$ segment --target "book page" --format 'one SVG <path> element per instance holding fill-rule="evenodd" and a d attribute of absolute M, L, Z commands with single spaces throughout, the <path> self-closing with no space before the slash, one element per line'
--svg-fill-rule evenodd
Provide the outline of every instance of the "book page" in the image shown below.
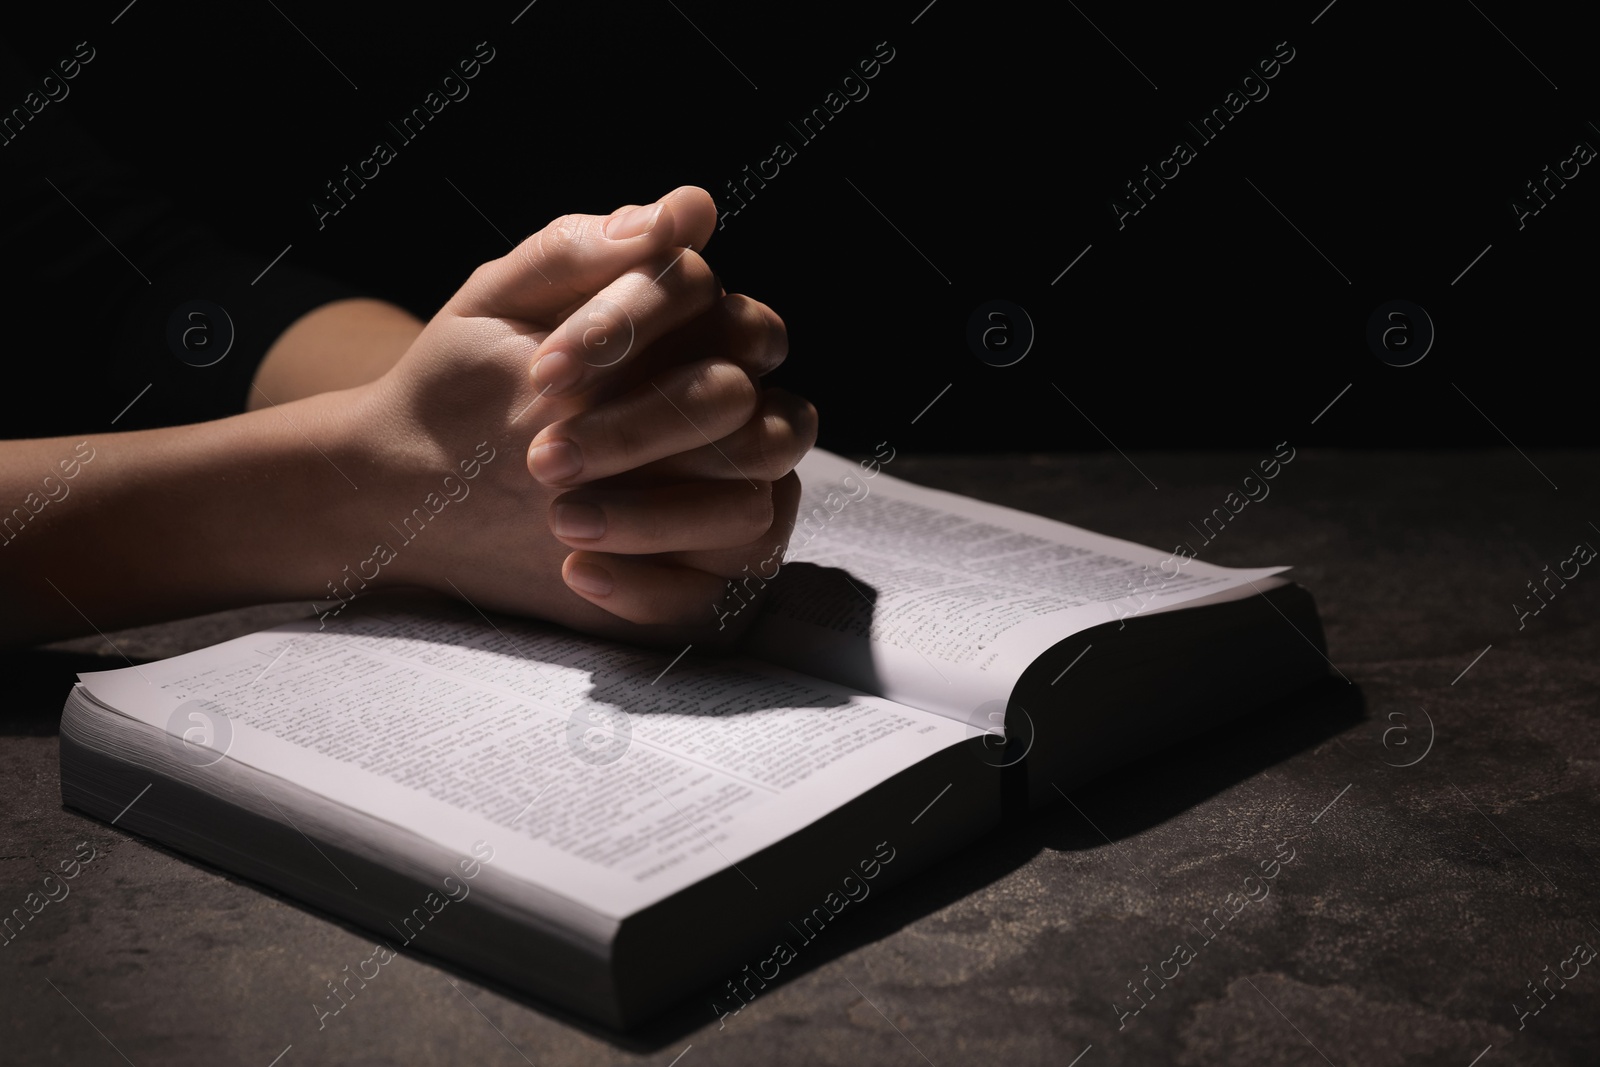
<path fill-rule="evenodd" d="M 483 619 L 464 605 L 438 605 L 423 614 L 382 608 L 348 612 L 321 631 L 310 619 L 161 662 L 80 676 L 98 702 L 183 738 L 204 755 L 209 748 L 464 853 L 482 838 L 496 845 L 496 866 L 618 919 L 780 840 L 906 767 L 968 736 L 950 721 L 755 661 L 683 657 L 594 640 L 538 623 Z"/>
<path fill-rule="evenodd" d="M 1102 535 L 1030 514 L 915 485 L 890 476 L 875 462 L 855 463 L 815 449 L 798 467 L 804 489 L 796 530 L 780 564 L 760 565 L 732 591 L 728 606 L 738 609 L 740 586 L 753 594 L 770 578 L 769 596 L 747 647 L 766 659 L 987 729 L 993 729 L 980 709 L 1006 699 L 1023 671 L 1048 648 L 1081 629 L 1243 588 L 1288 568 L 1225 568 Z"/>

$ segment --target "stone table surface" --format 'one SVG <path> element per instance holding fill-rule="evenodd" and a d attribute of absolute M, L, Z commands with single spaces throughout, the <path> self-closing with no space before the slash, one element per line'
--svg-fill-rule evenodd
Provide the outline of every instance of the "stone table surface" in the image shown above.
<path fill-rule="evenodd" d="M 1337 677 L 1273 710 L 1096 781 L 1057 806 L 1010 825 L 839 922 L 757 999 L 719 1026 L 701 989 L 646 1030 L 619 1036 L 421 958 L 399 958 L 320 1031 L 313 1005 L 335 973 L 372 953 L 367 933 L 61 806 L 57 763 L 59 710 L 76 671 L 123 664 L 99 637 L 1 656 L 10 695 L 0 716 L 0 907 L 7 915 L 78 849 L 95 854 L 69 888 L 0 948 L 0 1062 L 24 1064 L 654 1064 L 961 1064 L 1408 1065 L 1589 1064 L 1600 1062 L 1600 963 L 1578 966 L 1579 944 L 1600 945 L 1597 685 L 1600 681 L 1600 568 L 1584 567 L 1533 616 L 1527 586 L 1600 536 L 1593 478 L 1600 452 L 1543 452 L 1530 459 L 1510 449 L 1454 453 L 1300 451 L 1270 487 L 1203 547 L 1194 529 L 1263 456 L 1233 453 L 897 458 L 891 473 L 1164 548 L 1188 539 L 1203 560 L 1230 565 L 1288 564 L 1318 600 Z M 135 660 L 172 655 L 306 613 L 282 604 L 110 635 Z M 1294 859 L 1209 942 L 1195 932 L 1214 907 L 1233 910 L 1262 861 L 1293 852 Z"/>

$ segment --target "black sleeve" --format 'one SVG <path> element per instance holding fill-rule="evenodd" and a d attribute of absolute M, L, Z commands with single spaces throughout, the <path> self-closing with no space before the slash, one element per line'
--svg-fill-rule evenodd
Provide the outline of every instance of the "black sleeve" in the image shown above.
<path fill-rule="evenodd" d="M 70 68 L 38 70 L 0 41 L 0 244 L 5 260 L 5 314 L 0 327 L 8 333 L 10 402 L 0 407 L 0 438 L 23 438 L 146 428 L 215 419 L 244 411 L 254 372 L 272 343 L 296 318 L 329 301 L 372 294 L 260 253 L 231 249 L 128 167 L 110 157 L 72 120 Z"/>

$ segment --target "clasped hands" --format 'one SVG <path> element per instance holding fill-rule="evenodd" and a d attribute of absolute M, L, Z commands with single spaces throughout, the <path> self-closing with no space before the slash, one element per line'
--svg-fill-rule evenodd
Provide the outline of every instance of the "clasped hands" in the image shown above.
<path fill-rule="evenodd" d="M 726 294 L 701 254 L 715 227 L 715 206 L 705 190 L 684 186 L 651 205 L 623 207 L 609 216 L 564 215 L 475 272 L 428 324 L 395 366 L 362 392 L 357 415 L 378 443 L 369 458 L 391 514 L 406 515 L 420 492 L 488 442 L 497 460 L 480 465 L 469 496 L 398 554 L 385 579 L 460 596 L 479 608 L 540 617 L 600 635 L 649 643 L 726 642 L 754 617 L 744 612 L 732 628 L 722 623 L 716 607 L 729 580 L 787 545 L 800 495 L 795 465 L 816 440 L 816 409 L 794 394 L 757 383 L 787 355 L 786 327 L 770 307 L 744 296 Z"/>

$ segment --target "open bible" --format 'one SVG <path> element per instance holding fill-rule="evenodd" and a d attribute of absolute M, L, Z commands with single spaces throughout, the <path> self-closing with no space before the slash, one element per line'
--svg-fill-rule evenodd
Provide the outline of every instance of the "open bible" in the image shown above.
<path fill-rule="evenodd" d="M 707 996 L 711 1013 L 736 1012 L 840 916 L 1023 811 L 1098 774 L 1310 684 L 1330 671 L 1312 597 L 1273 569 L 1228 569 L 898 480 L 881 471 L 889 456 L 858 463 L 815 451 L 799 467 L 805 492 L 795 533 L 708 608 L 721 621 L 765 599 L 739 656 L 638 649 L 432 597 L 366 596 L 336 618 L 299 621 L 163 661 L 80 676 L 61 720 L 61 783 L 65 803 L 363 926 L 379 940 L 372 958 L 337 975 L 313 1010 L 324 1027 L 395 952 L 422 951 L 609 1026 L 627 1028 L 693 993 Z"/>

